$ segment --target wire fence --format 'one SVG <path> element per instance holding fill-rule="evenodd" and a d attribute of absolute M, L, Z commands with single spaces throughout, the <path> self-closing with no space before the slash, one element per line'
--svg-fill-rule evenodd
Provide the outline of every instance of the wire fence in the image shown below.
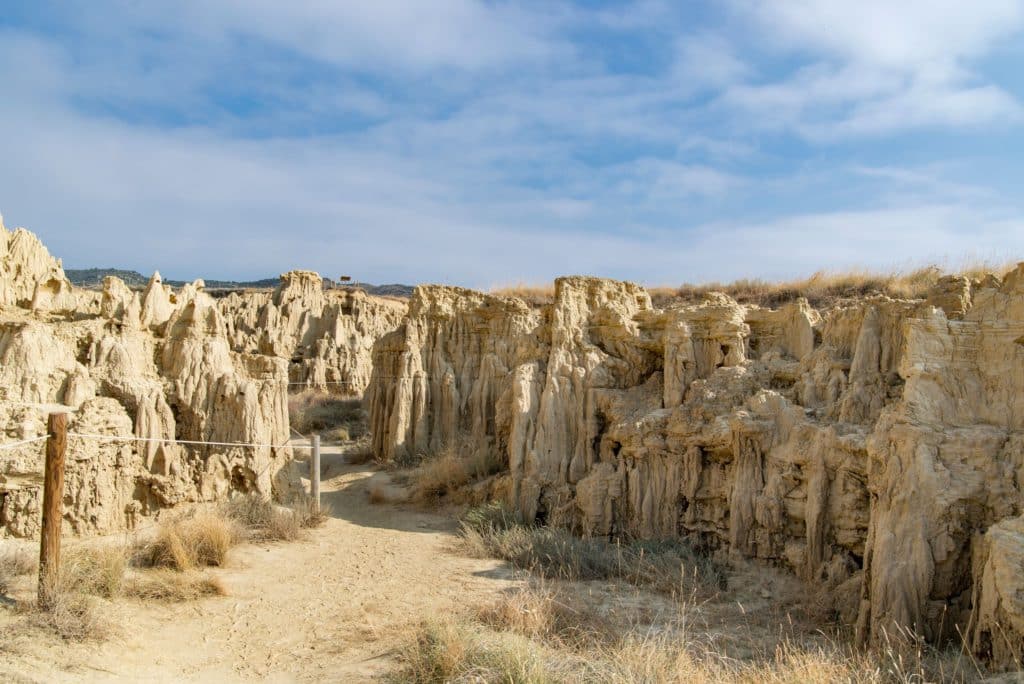
<path fill-rule="evenodd" d="M 21 446 L 48 439 L 48 435 L 44 435 L 9 443 L 0 444 L 0 451 L 10 450 Z"/>
<path fill-rule="evenodd" d="M 246 448 L 263 448 L 280 449 L 284 448 L 301 449 L 313 449 L 312 445 L 292 444 L 255 443 L 183 440 L 172 438 L 154 438 L 131 436 L 107 435 L 80 433 L 68 431 L 67 436 L 83 439 L 91 439 L 103 441 L 126 442 L 158 443 L 171 445 L 180 444 L 202 446 L 216 446 Z M 0 451 L 5 451 L 48 439 L 48 434 L 35 437 L 7 443 L 0 444 Z M 298 434 L 302 439 L 309 439 L 302 435 Z"/>

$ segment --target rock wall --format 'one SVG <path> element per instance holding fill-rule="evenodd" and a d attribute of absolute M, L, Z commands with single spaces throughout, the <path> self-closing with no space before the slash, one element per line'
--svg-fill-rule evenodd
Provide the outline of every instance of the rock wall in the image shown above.
<path fill-rule="evenodd" d="M 292 271 L 281 276 L 281 285 L 272 293 L 233 293 L 219 301 L 219 308 L 227 323 L 229 340 L 233 349 L 239 352 L 266 354 L 287 359 L 289 379 L 293 390 L 305 388 L 357 396 L 361 396 L 370 380 L 373 344 L 382 336 L 398 327 L 406 311 L 406 302 L 367 295 L 360 290 L 342 289 L 324 290 L 318 273 L 307 271 Z"/>
<path fill-rule="evenodd" d="M 35 236 L 22 229 L 10 233 L 0 226 L 0 432 L 0 444 L 45 435 L 45 404 L 61 403 L 76 409 L 69 419 L 69 431 L 108 439 L 69 437 L 64 523 L 70 533 L 96 533 L 132 528 L 143 518 L 182 503 L 218 500 L 237 490 L 287 498 L 298 484 L 291 469 L 287 404 L 288 361 L 274 356 L 232 350 L 228 325 L 216 302 L 203 291 L 201 280 L 175 293 L 155 275 L 143 293 L 133 292 L 116 278 L 107 278 L 101 295 L 72 289 L 61 268 Z M 0 452 L 0 536 L 33 536 L 38 534 L 44 445 L 39 442 Z M 259 447 L 196 446 L 182 441 L 257 443 Z M 150 441 L 113 440 L 136 437 Z"/>
<path fill-rule="evenodd" d="M 878 295 L 817 312 L 802 300 L 775 310 L 741 306 L 723 294 L 712 295 L 701 305 L 656 310 L 644 289 L 628 283 L 577 277 L 556 280 L 554 304 L 536 311 L 518 300 L 445 287 L 417 287 L 402 326 L 374 345 L 372 379 L 367 393 L 375 450 L 379 458 L 409 463 L 448 446 L 499 460 L 507 470 L 490 483 L 492 494 L 504 497 L 522 516 L 589 534 L 687 538 L 703 548 L 778 564 L 828 589 L 837 615 L 869 642 L 905 626 L 939 643 L 963 633 L 978 654 L 996 665 L 1011 666 L 1024 650 L 1024 610 L 1019 597 L 1024 541 L 1020 520 L 1024 494 L 1024 265 L 1003 279 L 944 278 L 926 301 L 898 301 Z"/>

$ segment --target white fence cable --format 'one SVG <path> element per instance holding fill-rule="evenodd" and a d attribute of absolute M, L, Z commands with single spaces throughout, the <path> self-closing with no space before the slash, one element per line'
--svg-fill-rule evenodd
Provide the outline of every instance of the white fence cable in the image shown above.
<path fill-rule="evenodd" d="M 4 444 L 0 444 L 0 450 L 7 450 L 19 447 L 24 445 L 41 441 L 48 439 L 47 435 L 37 437 Z"/>
<path fill-rule="evenodd" d="M 211 442 L 162 438 L 128 437 L 109 435 L 99 435 L 78 433 L 69 431 L 67 436 L 85 439 L 93 439 L 109 441 L 136 442 L 151 442 L 170 444 L 185 444 L 205 446 L 214 446 L 264 448 L 280 449 L 290 447 L 294 449 L 312 449 L 312 445 L 303 445 L 285 444 L 281 445 L 252 443 Z"/>
<path fill-rule="evenodd" d="M 294 381 L 286 383 L 291 386 L 324 385 L 355 385 L 356 383 L 352 381 L 326 381 L 322 382 L 308 381 Z"/>

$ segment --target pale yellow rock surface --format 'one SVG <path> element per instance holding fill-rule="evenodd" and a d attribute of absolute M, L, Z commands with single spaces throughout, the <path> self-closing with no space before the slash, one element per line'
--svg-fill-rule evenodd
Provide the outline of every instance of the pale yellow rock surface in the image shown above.
<path fill-rule="evenodd" d="M 36 404 L 65 404 L 75 409 L 68 423 L 72 433 L 123 438 L 139 437 L 151 441 L 115 441 L 71 436 L 69 441 L 64 519 L 66 531 L 84 534 L 133 528 L 144 517 L 182 503 L 217 500 L 238 491 L 285 497 L 294 492 L 287 408 L 287 359 L 232 351 L 227 326 L 214 300 L 202 291 L 201 280 L 176 294 L 163 285 L 157 273 L 141 296 L 116 278 L 107 278 L 98 296 L 72 289 L 59 264 L 32 233 L 0 231 L 0 307 L 0 444 L 45 435 L 45 413 Z M 33 536 L 38 532 L 44 444 L 37 442 L 0 452 L 0 535 Z M 256 443 L 257 447 L 193 446 L 182 441 Z"/>
<path fill-rule="evenodd" d="M 520 300 L 439 286 L 417 288 L 402 326 L 374 346 L 373 377 L 366 394 L 377 456 L 403 463 L 454 445 L 465 456 L 485 454 L 505 465 L 489 486 L 524 517 L 590 534 L 683 537 L 708 550 L 778 564 L 830 590 L 836 613 L 866 640 L 881 640 L 896 627 L 910 628 L 939 643 L 965 632 L 979 654 L 998 667 L 1012 665 L 1024 634 L 1024 613 L 1018 595 L 1024 571 L 1019 517 L 1024 507 L 1024 277 L 1024 266 L 1003 279 L 943 278 L 926 301 L 902 301 L 876 295 L 819 313 L 801 300 L 775 310 L 741 306 L 723 294 L 711 294 L 702 305 L 656 309 L 644 289 L 633 284 L 583 277 L 558 279 L 553 304 L 533 310 Z"/>
<path fill-rule="evenodd" d="M 292 271 L 281 276 L 281 283 L 272 294 L 255 292 L 232 294 L 219 301 L 218 306 L 225 319 L 232 348 L 237 351 L 277 356 L 289 360 L 288 373 L 294 391 L 303 388 L 355 396 L 361 396 L 370 379 L 372 348 L 377 339 L 397 328 L 406 310 L 405 302 L 370 296 L 359 290 L 345 288 L 324 290 L 321 275 L 310 271 Z"/>

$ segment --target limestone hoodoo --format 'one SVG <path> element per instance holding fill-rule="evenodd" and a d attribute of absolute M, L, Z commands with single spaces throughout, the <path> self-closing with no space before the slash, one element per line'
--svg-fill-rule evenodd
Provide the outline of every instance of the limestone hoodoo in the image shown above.
<path fill-rule="evenodd" d="M 628 283 L 580 277 L 558 279 L 552 304 L 534 309 L 517 299 L 440 286 L 417 287 L 402 325 L 373 346 L 373 374 L 367 394 L 377 458 L 406 463 L 454 445 L 466 457 L 482 455 L 503 464 L 503 472 L 475 489 L 484 496 L 503 499 L 524 518 L 596 535 L 685 538 L 706 549 L 783 566 L 826 589 L 837 615 L 868 642 L 905 627 L 939 644 L 962 633 L 977 654 L 996 666 L 1009 666 L 1024 647 L 1024 611 L 1018 598 L 1024 538 L 1019 529 L 1024 497 L 1024 264 L 1003 279 L 943 278 L 925 300 L 901 300 L 879 295 L 847 301 L 820 312 L 801 299 L 776 309 L 740 305 L 724 294 L 711 294 L 700 304 L 655 308 L 644 288 Z"/>

